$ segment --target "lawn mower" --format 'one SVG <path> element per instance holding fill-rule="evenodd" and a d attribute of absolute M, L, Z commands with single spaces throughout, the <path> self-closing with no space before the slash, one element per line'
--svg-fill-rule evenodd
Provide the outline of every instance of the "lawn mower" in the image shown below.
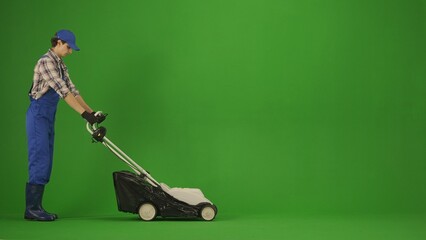
<path fill-rule="evenodd" d="M 100 142 L 106 147 L 115 155 L 129 166 L 134 171 L 119 171 L 113 172 L 113 178 L 117 203 L 119 211 L 139 214 L 140 218 L 145 221 L 149 221 L 153 220 L 157 217 L 168 218 L 185 218 L 202 219 L 206 221 L 210 221 L 214 219 L 217 213 L 217 207 L 209 200 L 204 195 L 200 189 L 194 188 L 184 188 L 170 187 L 163 183 L 160 183 L 156 180 L 145 170 L 114 144 L 106 136 L 106 128 L 97 124 L 91 125 L 87 123 L 86 128 L 91 135 L 94 142 Z M 100 117 L 105 116 L 100 110 L 94 115 Z"/>

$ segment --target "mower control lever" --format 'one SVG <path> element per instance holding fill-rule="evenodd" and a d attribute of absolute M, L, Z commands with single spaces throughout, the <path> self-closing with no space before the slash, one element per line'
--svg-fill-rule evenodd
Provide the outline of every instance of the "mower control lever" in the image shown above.
<path fill-rule="evenodd" d="M 93 132 L 92 137 L 95 143 L 96 142 L 102 142 L 104 137 L 105 137 L 107 130 L 105 127 L 102 126 L 100 127 Z"/>

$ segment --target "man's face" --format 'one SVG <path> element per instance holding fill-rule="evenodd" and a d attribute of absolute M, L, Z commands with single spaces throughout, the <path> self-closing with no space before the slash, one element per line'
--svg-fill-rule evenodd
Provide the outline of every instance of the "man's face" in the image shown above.
<path fill-rule="evenodd" d="M 68 47 L 68 43 L 63 43 L 62 41 L 58 41 L 58 44 L 56 46 L 56 50 L 58 51 L 54 51 L 59 55 L 57 56 L 61 57 L 61 58 L 66 56 L 72 54 L 72 49 L 69 45 Z"/>

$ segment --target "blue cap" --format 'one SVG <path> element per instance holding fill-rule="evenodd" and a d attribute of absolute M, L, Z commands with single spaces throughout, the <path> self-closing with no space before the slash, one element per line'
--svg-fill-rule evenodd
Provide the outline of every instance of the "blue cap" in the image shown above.
<path fill-rule="evenodd" d="M 56 33 L 56 37 L 61 40 L 65 41 L 73 50 L 78 51 L 80 50 L 77 46 L 75 42 L 75 36 L 71 31 L 67 30 L 61 30 Z"/>

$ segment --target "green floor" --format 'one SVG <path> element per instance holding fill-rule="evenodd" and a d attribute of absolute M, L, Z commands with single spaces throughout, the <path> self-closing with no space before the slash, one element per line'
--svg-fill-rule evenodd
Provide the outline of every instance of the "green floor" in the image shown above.
<path fill-rule="evenodd" d="M 222 239 L 289 239 L 293 240 L 302 239 L 310 240 L 315 239 L 384 239 L 388 240 L 397 239 L 426 239 L 426 216 L 345 216 L 308 216 L 304 217 L 274 216 L 234 216 L 220 215 L 212 222 L 173 220 L 164 220 L 160 219 L 152 222 L 141 222 L 136 215 L 119 214 L 111 216 L 105 216 L 74 218 L 68 218 L 64 217 L 55 222 L 39 222 L 25 221 L 19 216 L 0 216 L 0 239 Z"/>

